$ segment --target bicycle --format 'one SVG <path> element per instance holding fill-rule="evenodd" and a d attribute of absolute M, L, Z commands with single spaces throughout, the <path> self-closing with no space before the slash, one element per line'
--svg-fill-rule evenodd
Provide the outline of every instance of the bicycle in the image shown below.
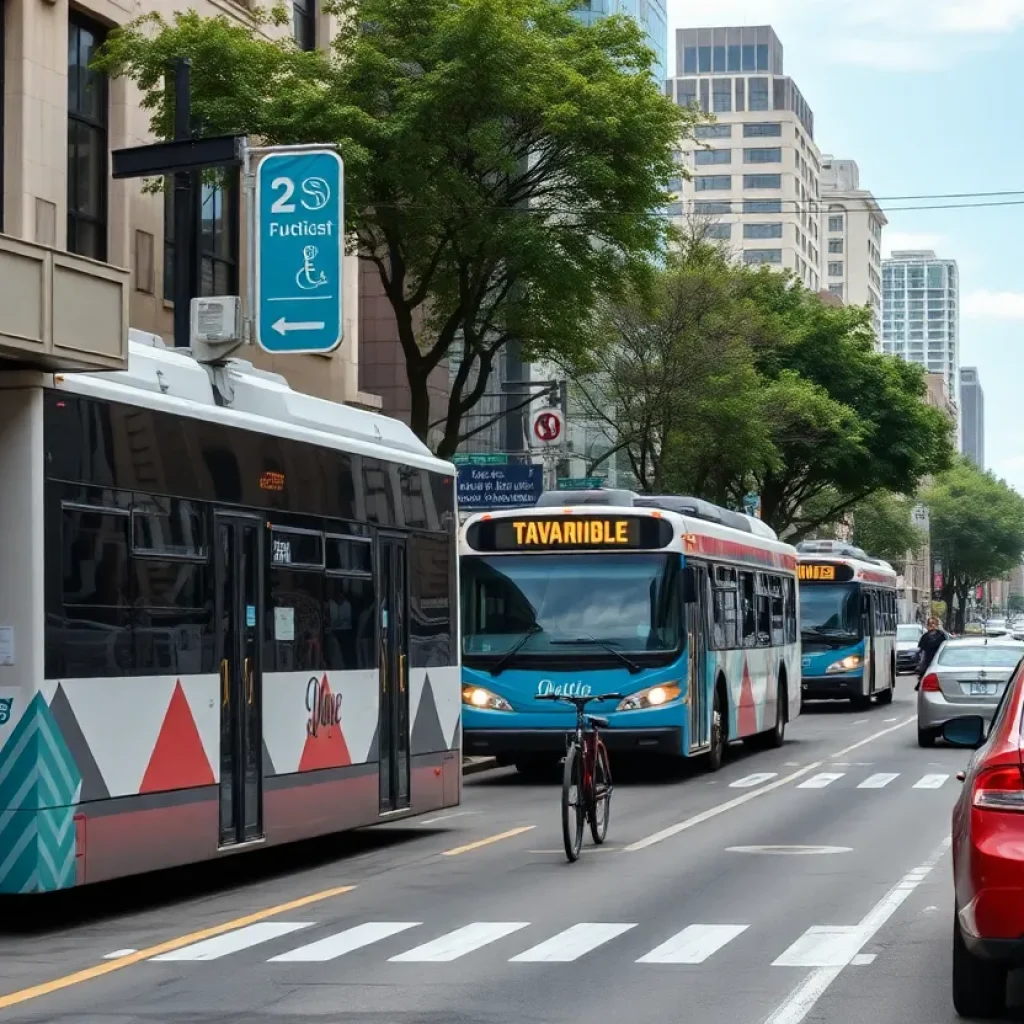
<path fill-rule="evenodd" d="M 589 823 L 593 841 L 600 846 L 607 834 L 611 795 L 613 787 L 607 750 L 599 735 L 599 729 L 608 727 L 608 719 L 598 716 L 585 714 L 584 707 L 592 701 L 622 700 L 622 694 L 610 693 L 597 696 L 577 697 L 554 694 L 536 695 L 534 699 L 556 701 L 571 704 L 576 708 L 577 718 L 575 729 L 568 735 L 563 775 L 561 806 L 564 850 L 569 861 L 574 862 L 580 857 L 585 823 Z M 575 820 L 570 824 L 570 809 Z"/>

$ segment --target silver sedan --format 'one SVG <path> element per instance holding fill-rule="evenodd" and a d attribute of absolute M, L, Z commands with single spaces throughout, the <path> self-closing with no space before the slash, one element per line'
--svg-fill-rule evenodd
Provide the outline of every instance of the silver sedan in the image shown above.
<path fill-rule="evenodd" d="M 1005 637 L 992 638 L 976 636 L 948 640 L 941 646 L 921 681 L 917 704 L 918 741 L 920 746 L 929 747 L 934 744 L 944 723 L 959 717 L 978 715 L 990 721 L 1001 698 L 1007 683 L 1024 654 L 1024 643 Z"/>

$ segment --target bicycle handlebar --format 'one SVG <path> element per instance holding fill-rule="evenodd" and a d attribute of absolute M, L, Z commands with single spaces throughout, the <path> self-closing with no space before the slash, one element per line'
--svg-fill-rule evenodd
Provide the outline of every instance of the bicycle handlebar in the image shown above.
<path fill-rule="evenodd" d="M 608 693 L 606 694 L 580 697 L 558 694 L 551 694 L 535 695 L 534 700 L 548 700 L 569 703 L 581 710 L 590 702 L 612 700 L 623 700 L 625 695 L 617 693 Z"/>

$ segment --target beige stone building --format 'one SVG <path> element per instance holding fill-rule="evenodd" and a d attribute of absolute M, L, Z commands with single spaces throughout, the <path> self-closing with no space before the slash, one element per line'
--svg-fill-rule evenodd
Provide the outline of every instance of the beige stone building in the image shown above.
<path fill-rule="evenodd" d="M 4 0 L 2 27 L 2 155 L 0 177 L 0 355 L 48 367 L 104 369 L 125 365 L 127 326 L 172 339 L 173 234 L 169 204 L 163 195 L 145 193 L 142 180 L 112 180 L 110 151 L 154 141 L 136 88 L 126 80 L 108 81 L 87 67 L 108 31 L 155 7 L 168 15 L 176 8 L 165 0 L 141 4 L 123 0 Z M 273 357 L 251 347 L 235 354 L 285 375 L 294 388 L 332 400 L 380 409 L 381 398 L 359 391 L 360 273 L 355 258 L 346 257 L 344 342 L 332 355 Z M 222 187 L 205 186 L 202 211 L 202 294 L 238 294 L 245 279 L 244 201 L 235 182 Z M 325 45 L 331 33 L 330 17 L 316 12 L 315 0 L 293 0 L 293 25 L 275 31 L 293 33 L 300 46 Z M 246 6 L 228 0 L 198 0 L 188 6 L 246 22 Z"/>

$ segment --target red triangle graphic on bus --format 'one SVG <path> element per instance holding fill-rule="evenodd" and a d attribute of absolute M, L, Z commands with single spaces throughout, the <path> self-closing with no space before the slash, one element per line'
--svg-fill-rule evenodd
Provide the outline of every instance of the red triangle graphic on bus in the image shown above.
<path fill-rule="evenodd" d="M 744 657 L 742 682 L 737 715 L 737 721 L 739 736 L 751 735 L 757 732 L 758 727 L 756 710 L 748 664 Z"/>
<path fill-rule="evenodd" d="M 139 790 L 139 794 L 213 785 L 215 780 L 191 711 L 180 682 L 176 681 L 174 690 Z"/>
<path fill-rule="evenodd" d="M 307 707 L 312 707 L 307 720 L 307 735 L 298 770 L 302 772 L 348 766 L 352 761 L 343 733 L 341 723 L 341 701 L 335 697 L 325 674 L 318 683 L 312 678 L 307 696 Z"/>

